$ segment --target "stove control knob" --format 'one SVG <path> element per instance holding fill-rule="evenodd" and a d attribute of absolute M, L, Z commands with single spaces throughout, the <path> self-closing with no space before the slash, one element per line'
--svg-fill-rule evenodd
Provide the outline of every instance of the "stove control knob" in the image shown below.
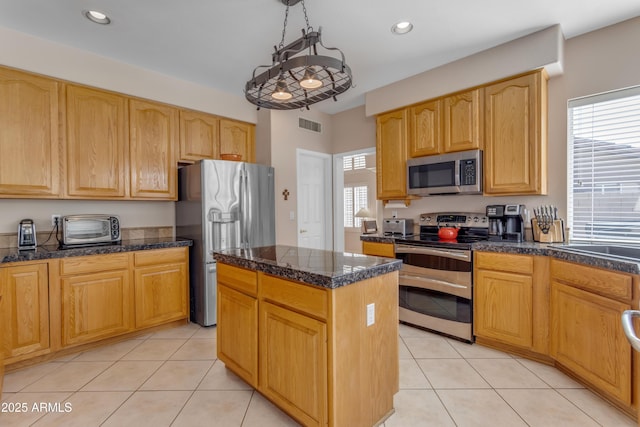
<path fill-rule="evenodd" d="M 478 222 L 479 220 L 479 219 L 477 216 L 473 218 L 473 222 Z"/>
<path fill-rule="evenodd" d="M 423 217 L 421 218 L 422 220 L 427 222 L 431 222 L 431 217 L 427 216 L 428 217 Z"/>

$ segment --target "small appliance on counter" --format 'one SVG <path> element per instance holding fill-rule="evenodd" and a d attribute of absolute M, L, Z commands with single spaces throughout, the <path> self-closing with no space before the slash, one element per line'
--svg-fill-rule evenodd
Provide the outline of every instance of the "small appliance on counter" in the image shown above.
<path fill-rule="evenodd" d="M 36 236 L 36 231 L 34 221 L 31 219 L 24 219 L 19 222 L 18 228 L 18 250 L 35 250 L 37 245 Z"/>
<path fill-rule="evenodd" d="M 503 241 L 522 242 L 524 239 L 524 216 L 525 206 L 516 204 L 507 204 L 504 209 L 505 227 L 504 225 Z"/>
<path fill-rule="evenodd" d="M 493 241 L 499 241 L 503 240 L 505 221 L 504 213 L 505 209 L 505 205 L 487 205 L 486 208 L 486 215 L 488 219 L 488 240 Z"/>
<path fill-rule="evenodd" d="M 115 215 L 97 214 L 81 214 L 79 215 L 70 215 L 62 216 L 60 220 L 61 230 L 61 237 L 59 237 L 60 248 L 65 249 L 101 245 L 121 244 L 120 221 L 119 217 Z"/>
<path fill-rule="evenodd" d="M 560 243 L 565 242 L 565 236 L 564 221 L 557 218 L 557 207 L 550 205 L 545 205 L 533 209 L 534 216 L 531 220 L 532 232 L 534 241 L 546 243 Z"/>
<path fill-rule="evenodd" d="M 410 236 L 414 234 L 414 228 L 413 219 L 393 218 L 385 218 L 383 221 L 383 234 L 386 236 Z"/>

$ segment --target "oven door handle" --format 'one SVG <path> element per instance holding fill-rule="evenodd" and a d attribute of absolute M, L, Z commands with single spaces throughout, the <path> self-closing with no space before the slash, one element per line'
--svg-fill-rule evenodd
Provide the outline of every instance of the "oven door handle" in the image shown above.
<path fill-rule="evenodd" d="M 396 245 L 396 254 L 403 253 L 423 254 L 430 255 L 441 256 L 453 258 L 458 258 L 466 261 L 470 261 L 470 251 L 463 251 L 457 252 L 432 248 L 422 247 L 416 247 L 404 245 Z"/>
<path fill-rule="evenodd" d="M 416 280 L 433 283 L 437 283 L 446 286 L 461 289 L 465 289 L 469 287 L 467 286 L 458 284 L 447 281 L 431 278 L 427 278 L 420 276 L 412 275 L 400 274 L 399 278 L 411 279 Z"/>

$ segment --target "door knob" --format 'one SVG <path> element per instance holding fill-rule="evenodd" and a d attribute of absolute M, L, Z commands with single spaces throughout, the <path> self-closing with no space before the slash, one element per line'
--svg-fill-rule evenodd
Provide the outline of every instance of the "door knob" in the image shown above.
<path fill-rule="evenodd" d="M 300 229 L 300 234 L 305 233 L 308 231 L 304 229 Z"/>

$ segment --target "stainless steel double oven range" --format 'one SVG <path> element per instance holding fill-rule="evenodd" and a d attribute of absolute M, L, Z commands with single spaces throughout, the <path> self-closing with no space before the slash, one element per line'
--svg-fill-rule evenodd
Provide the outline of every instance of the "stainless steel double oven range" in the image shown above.
<path fill-rule="evenodd" d="M 488 221 L 486 215 L 479 213 L 442 213 L 425 213 L 420 216 L 420 234 L 412 236 L 395 236 L 395 248 L 396 258 L 403 260 L 399 281 L 400 287 L 399 318 L 401 322 L 421 327 L 469 342 L 474 342 L 472 319 L 473 319 L 473 266 L 472 243 L 488 239 Z M 438 230 L 443 227 L 454 227 L 458 229 L 457 239 L 443 240 L 438 237 Z"/>

